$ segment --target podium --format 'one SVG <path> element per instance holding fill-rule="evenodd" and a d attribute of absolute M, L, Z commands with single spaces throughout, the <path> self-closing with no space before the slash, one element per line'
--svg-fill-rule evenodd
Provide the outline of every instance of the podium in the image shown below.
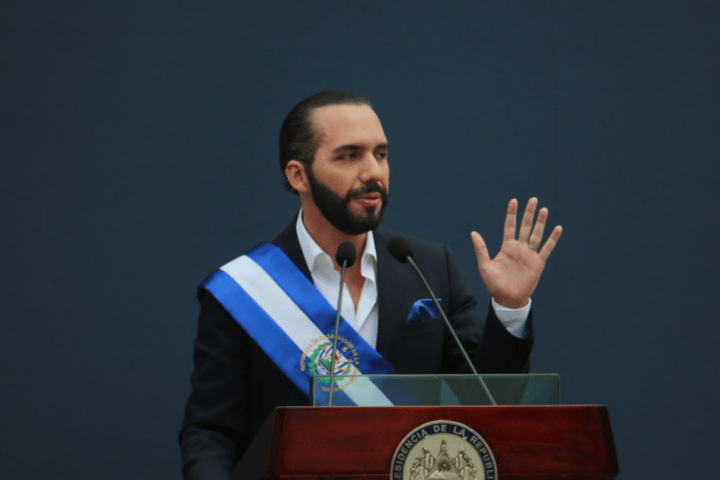
<path fill-rule="evenodd" d="M 237 479 L 282 479 L 305 480 L 325 479 L 366 480 L 451 478 L 486 480 L 615 479 L 619 471 L 608 412 L 605 406 L 581 405 L 574 406 L 552 405 L 396 405 L 390 406 L 334 406 L 280 407 L 275 410 L 254 440 L 238 467 Z M 441 391 L 449 383 L 454 395 L 445 395 L 444 400 L 459 401 L 464 394 L 462 385 L 473 385 L 482 398 L 493 390 L 505 397 L 527 401 L 527 391 L 535 389 L 528 376 L 502 376 L 513 379 L 516 383 L 499 381 L 495 376 L 483 376 L 493 388 L 484 390 L 477 387 L 478 377 L 468 376 L 424 377 L 429 381 L 434 380 Z M 433 396 L 427 390 L 439 390 L 425 385 L 418 387 L 416 378 L 395 376 L 389 384 L 369 379 L 393 400 L 422 402 Z M 407 395 L 401 400 L 392 390 L 421 394 Z M 534 392 L 529 396 L 539 403 L 544 397 Z M 314 392 L 323 391 L 323 385 L 315 383 Z M 367 383 L 358 386 L 366 392 Z M 397 390 L 397 385 L 404 383 L 405 388 Z"/>

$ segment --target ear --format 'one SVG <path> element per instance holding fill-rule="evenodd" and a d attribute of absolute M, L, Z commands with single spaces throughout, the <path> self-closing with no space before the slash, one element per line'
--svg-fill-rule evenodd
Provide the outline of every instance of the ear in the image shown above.
<path fill-rule="evenodd" d="M 294 189 L 299 193 L 305 193 L 310 190 L 309 183 L 306 174 L 304 164 L 297 160 L 290 160 L 287 164 L 284 172 L 287 180 L 293 189 Z"/>

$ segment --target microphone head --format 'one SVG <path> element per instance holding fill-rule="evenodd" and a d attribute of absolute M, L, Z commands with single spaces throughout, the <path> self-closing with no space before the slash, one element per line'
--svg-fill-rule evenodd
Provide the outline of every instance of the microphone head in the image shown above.
<path fill-rule="evenodd" d="M 344 262 L 346 267 L 351 267 L 355 263 L 356 259 L 356 249 L 352 243 L 348 242 L 342 242 L 338 247 L 335 258 L 338 264 L 342 267 Z"/>
<path fill-rule="evenodd" d="M 407 262 L 407 258 L 413 256 L 413 252 L 409 248 L 402 240 L 396 237 L 390 240 L 388 244 L 388 248 L 392 256 L 399 261 L 405 263 Z"/>

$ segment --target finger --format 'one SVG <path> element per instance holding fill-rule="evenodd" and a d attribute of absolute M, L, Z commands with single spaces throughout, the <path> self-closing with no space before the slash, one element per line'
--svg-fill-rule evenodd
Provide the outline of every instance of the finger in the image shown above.
<path fill-rule="evenodd" d="M 556 245 L 561 235 L 563 230 L 562 226 L 556 226 L 553 230 L 545 244 L 539 253 L 540 256 L 544 263 L 546 262 Z"/>
<path fill-rule="evenodd" d="M 508 240 L 514 240 L 516 231 L 516 219 L 518 203 L 516 199 L 511 199 L 508 205 L 504 230 L 503 235 L 503 241 Z"/>
<path fill-rule="evenodd" d="M 484 265 L 491 260 L 485 243 L 481 235 L 475 231 L 471 232 L 471 233 L 471 237 L 474 247 L 477 259 L 478 269 L 480 270 L 482 265 Z"/>
<path fill-rule="evenodd" d="M 533 220 L 538 201 L 537 197 L 532 197 L 528 202 L 522 219 L 518 237 L 518 240 L 522 242 L 527 242 L 531 233 Z"/>
<path fill-rule="evenodd" d="M 541 242 L 545 227 L 547 218 L 549 213 L 547 208 L 543 208 L 539 210 L 537 218 L 528 241 L 528 245 L 532 250 L 537 250 Z"/>

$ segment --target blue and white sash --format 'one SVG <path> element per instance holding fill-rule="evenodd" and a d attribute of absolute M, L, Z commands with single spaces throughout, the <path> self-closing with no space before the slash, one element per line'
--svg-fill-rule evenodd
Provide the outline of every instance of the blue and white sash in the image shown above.
<path fill-rule="evenodd" d="M 210 292 L 225 308 L 228 312 L 300 390 L 309 395 L 310 378 L 314 375 L 329 375 L 332 341 L 337 310 L 333 307 L 279 247 L 263 242 L 246 255 L 235 259 L 209 275 L 200 286 Z M 337 378 L 336 396 L 347 395 L 352 403 L 359 405 L 392 405 L 391 401 L 370 381 L 358 375 L 395 373 L 393 367 L 345 321 L 341 318 L 338 342 L 339 354 L 335 371 Z"/>

